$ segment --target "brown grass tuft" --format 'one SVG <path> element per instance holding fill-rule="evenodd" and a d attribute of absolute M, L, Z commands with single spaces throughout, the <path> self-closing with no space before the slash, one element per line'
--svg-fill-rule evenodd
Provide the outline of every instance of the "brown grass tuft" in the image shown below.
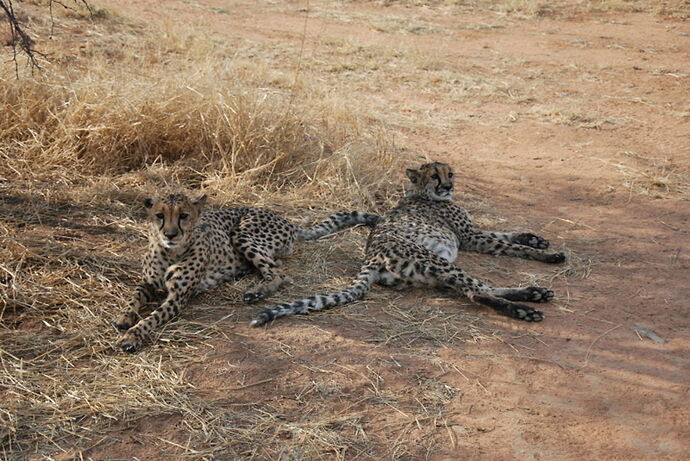
<path fill-rule="evenodd" d="M 607 129 L 611 129 L 621 124 L 622 121 L 596 113 L 585 113 L 576 109 L 541 106 L 536 106 L 532 109 L 532 113 L 541 119 L 555 124 L 600 130 Z"/>
<path fill-rule="evenodd" d="M 16 80 L 8 68 L 0 78 L 0 158 L 4 159 L 0 172 L 5 178 L 47 176 L 70 182 L 79 177 L 140 171 L 153 165 L 188 169 L 196 174 L 194 186 L 222 181 L 239 185 L 238 190 L 246 190 L 247 184 L 277 190 L 301 187 L 300 194 L 319 199 L 335 190 L 348 190 L 337 197 L 344 203 L 369 188 L 385 191 L 384 179 L 395 170 L 394 151 L 376 126 L 364 126 L 344 103 L 294 84 L 286 87 L 287 75 L 281 77 L 251 59 L 233 56 L 221 45 L 184 30 L 138 32 L 130 26 L 113 32 L 113 23 L 96 24 L 105 39 L 90 38 L 68 50 L 60 49 L 59 61 L 70 65 L 48 65 L 45 73 Z"/>
<path fill-rule="evenodd" d="M 601 162 L 618 170 L 624 176 L 623 185 L 629 189 L 631 195 L 636 194 L 662 199 L 690 200 L 690 172 L 666 158 L 658 158 L 632 152 L 626 151 L 621 153 L 622 162 L 613 162 L 597 158 Z"/>
<path fill-rule="evenodd" d="M 632 191 L 657 198 L 673 198 L 683 200 L 690 200 L 690 173 L 667 159 L 650 157 L 631 152 L 622 152 L 623 156 L 633 160 L 637 165 L 631 166 L 617 164 L 615 165 L 625 177 L 624 185 Z"/>

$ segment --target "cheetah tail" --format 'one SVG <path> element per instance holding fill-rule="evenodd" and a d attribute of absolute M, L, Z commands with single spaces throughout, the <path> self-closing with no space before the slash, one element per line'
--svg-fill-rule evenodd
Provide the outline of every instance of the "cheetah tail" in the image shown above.
<path fill-rule="evenodd" d="M 370 227 L 374 227 L 379 221 L 380 217 L 376 215 L 355 211 L 349 212 L 341 212 L 331 215 L 324 221 L 313 226 L 305 227 L 298 227 L 297 235 L 296 237 L 297 241 L 303 241 L 314 240 L 333 233 L 337 231 L 351 227 L 360 224 L 364 224 Z"/>
<path fill-rule="evenodd" d="M 323 295 L 318 295 L 300 300 L 295 302 L 282 304 L 273 308 L 267 309 L 261 312 L 251 321 L 250 325 L 256 327 L 260 326 L 277 318 L 287 316 L 298 314 L 304 314 L 313 311 L 317 311 L 340 305 L 351 303 L 360 298 L 371 289 L 372 285 L 379 280 L 381 265 L 374 263 L 362 266 L 361 271 L 351 285 L 342 291 Z"/>

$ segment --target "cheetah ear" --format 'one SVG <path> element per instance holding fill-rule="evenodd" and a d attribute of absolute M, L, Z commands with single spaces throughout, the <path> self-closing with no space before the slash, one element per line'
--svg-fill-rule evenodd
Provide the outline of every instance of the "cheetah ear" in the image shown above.
<path fill-rule="evenodd" d="M 143 201 L 144 205 L 146 208 L 150 208 L 153 206 L 154 202 L 154 200 L 150 198 L 145 198 Z"/>
<path fill-rule="evenodd" d="M 206 194 L 203 194 L 198 197 L 194 199 L 191 201 L 192 205 L 199 206 L 203 206 L 207 200 L 207 198 L 208 198 Z"/>
<path fill-rule="evenodd" d="M 409 178 L 412 183 L 417 183 L 419 179 L 419 171 L 414 169 L 407 169 L 406 172 L 407 177 Z"/>

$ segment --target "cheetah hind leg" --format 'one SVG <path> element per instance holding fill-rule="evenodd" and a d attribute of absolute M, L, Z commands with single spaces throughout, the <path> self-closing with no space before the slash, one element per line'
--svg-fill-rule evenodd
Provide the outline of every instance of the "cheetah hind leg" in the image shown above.
<path fill-rule="evenodd" d="M 478 280 L 466 275 L 460 268 L 447 268 L 445 273 L 439 274 L 439 280 L 443 286 L 455 289 L 463 293 L 472 301 L 490 307 L 500 314 L 517 319 L 530 322 L 538 322 L 544 319 L 544 314 L 539 310 L 514 301 L 546 302 L 553 298 L 553 291 L 540 287 L 512 288 L 496 288 L 489 286 Z"/>
<path fill-rule="evenodd" d="M 253 227 L 256 223 L 248 221 L 244 223 L 240 223 L 239 228 L 232 237 L 233 246 L 261 275 L 263 279 L 258 286 L 244 294 L 243 299 L 246 304 L 253 304 L 273 294 L 291 280 L 281 272 L 278 257 L 288 252 L 291 245 L 272 236 L 267 237 L 257 233 Z"/>
<path fill-rule="evenodd" d="M 289 277 L 274 270 L 270 276 L 264 275 L 264 280 L 256 287 L 252 290 L 245 293 L 243 299 L 246 304 L 253 304 L 275 293 L 285 285 L 290 283 L 293 281 Z"/>
<path fill-rule="evenodd" d="M 538 249 L 548 249 L 550 245 L 549 241 L 537 235 L 530 233 L 514 233 L 511 239 L 512 243 L 520 244 L 523 245 Z"/>
<path fill-rule="evenodd" d="M 257 249 L 252 249 L 244 250 L 240 249 L 248 260 L 253 264 L 260 273 L 263 279 L 255 288 L 245 293 L 243 299 L 246 304 L 253 304 L 275 293 L 285 285 L 291 283 L 291 279 L 283 273 L 280 267 L 280 262 L 272 258 L 268 254 Z"/>
<path fill-rule="evenodd" d="M 472 301 L 490 307 L 500 314 L 513 318 L 529 322 L 538 322 L 544 319 L 544 314 L 540 311 L 529 306 L 485 293 L 477 294 L 473 293 L 468 296 Z"/>

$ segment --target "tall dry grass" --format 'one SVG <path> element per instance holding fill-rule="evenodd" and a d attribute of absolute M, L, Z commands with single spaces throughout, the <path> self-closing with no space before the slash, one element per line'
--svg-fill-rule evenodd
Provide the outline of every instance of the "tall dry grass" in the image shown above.
<path fill-rule="evenodd" d="M 255 187 L 274 191 L 300 187 L 300 197 L 336 198 L 343 204 L 364 204 L 360 196 L 385 187 L 386 175 L 397 171 L 392 146 L 386 143 L 378 127 L 364 126 L 349 104 L 303 82 L 297 68 L 292 72 L 275 72 L 266 61 L 234 56 L 229 48 L 190 29 L 147 30 L 106 24 L 91 38 L 75 44 L 72 51 L 53 46 L 52 54 L 59 54 L 58 63 L 46 63 L 45 71 L 16 80 L 10 67 L 3 68 L 0 80 L 0 170 L 5 178 L 61 175 L 66 179 L 88 175 L 117 175 L 144 169 L 152 165 L 182 167 L 195 171 L 196 187 L 207 180 L 240 189 Z"/>

